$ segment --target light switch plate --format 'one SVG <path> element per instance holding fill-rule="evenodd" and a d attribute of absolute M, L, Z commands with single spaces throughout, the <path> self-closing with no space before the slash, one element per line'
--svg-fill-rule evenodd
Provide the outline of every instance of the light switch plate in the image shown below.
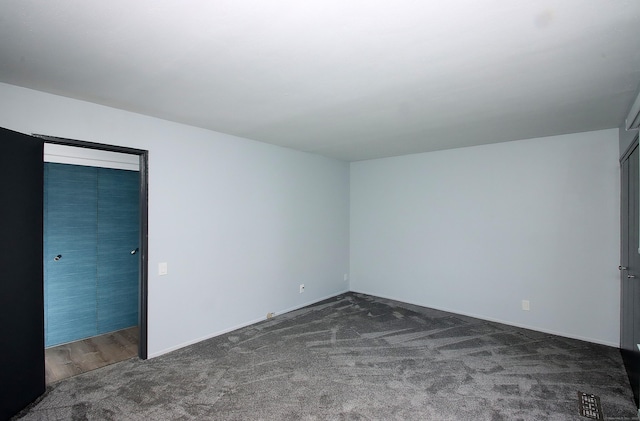
<path fill-rule="evenodd" d="M 167 275 L 168 271 L 168 269 L 167 262 L 161 262 L 160 264 L 159 262 L 159 267 L 158 271 L 159 275 Z"/>

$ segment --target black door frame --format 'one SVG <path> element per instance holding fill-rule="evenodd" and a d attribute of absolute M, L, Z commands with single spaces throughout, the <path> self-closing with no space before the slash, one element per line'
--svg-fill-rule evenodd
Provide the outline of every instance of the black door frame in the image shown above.
<path fill-rule="evenodd" d="M 628 192 L 624 190 L 629 188 L 628 175 L 624 168 L 625 163 L 639 146 L 639 137 L 637 133 L 634 139 L 625 151 L 620 158 L 621 213 L 621 248 L 620 265 L 621 281 L 620 314 L 620 342 L 619 347 L 622 358 L 634 397 L 635 404 L 638 407 L 640 401 L 639 397 L 640 393 L 640 353 L 634 346 L 631 350 L 626 348 L 623 342 L 625 335 L 623 321 L 624 321 L 625 303 L 625 298 L 630 298 L 625 296 L 624 287 L 624 278 L 627 274 L 626 266 L 630 263 L 625 253 L 636 253 L 639 245 L 635 243 L 632 248 L 624 242 L 628 240 L 629 234 L 624 231 L 629 230 L 631 222 L 628 217 L 630 196 Z M 634 229 L 639 228 L 634 225 Z"/>
<path fill-rule="evenodd" d="M 619 161 L 620 163 L 624 162 L 638 145 L 639 143 L 639 134 L 636 134 L 636 135 L 625 151 L 620 157 Z"/>
<path fill-rule="evenodd" d="M 138 155 L 139 159 L 140 182 L 139 195 L 140 234 L 139 243 L 140 258 L 139 269 L 139 338 L 138 355 L 140 359 L 147 359 L 148 355 L 148 333 L 147 324 L 148 302 L 148 154 L 147 150 L 105 144 L 72 139 L 62 138 L 39 134 L 32 135 L 43 139 L 45 143 L 77 147 L 81 148 Z"/>

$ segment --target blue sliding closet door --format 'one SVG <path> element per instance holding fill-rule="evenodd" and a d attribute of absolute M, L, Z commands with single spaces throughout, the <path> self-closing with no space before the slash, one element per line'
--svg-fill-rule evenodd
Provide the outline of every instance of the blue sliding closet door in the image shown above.
<path fill-rule="evenodd" d="M 44 282 L 45 304 L 45 345 L 50 346 L 96 335 L 96 291 L 97 245 L 96 217 L 97 213 L 97 174 L 95 168 L 58 164 L 45 164 L 44 179 Z M 56 256 L 62 256 L 56 261 Z"/>
<path fill-rule="evenodd" d="M 45 337 L 45 346 L 49 347 L 137 325 L 138 321 L 139 223 L 139 172 L 52 163 L 45 163 L 44 228 Z"/>
<path fill-rule="evenodd" d="M 98 242 L 97 253 L 98 257 L 97 284 L 97 330 L 100 334 L 138 325 L 138 268 L 139 256 L 138 252 L 139 232 L 139 172 L 98 168 Z"/>

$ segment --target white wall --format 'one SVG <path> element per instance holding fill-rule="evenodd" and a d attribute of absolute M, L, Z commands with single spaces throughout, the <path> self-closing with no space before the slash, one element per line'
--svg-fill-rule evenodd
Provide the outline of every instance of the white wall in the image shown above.
<path fill-rule="evenodd" d="M 347 163 L 110 108 L 0 83 L 0 126 L 24 133 L 35 133 L 149 150 L 149 283 L 148 344 L 150 357 L 265 318 L 267 312 L 283 312 L 345 291 L 349 287 L 342 277 L 348 272 L 349 210 L 349 167 Z M 157 264 L 163 261 L 168 262 L 169 275 L 157 276 Z M 306 284 L 306 293 L 298 294 L 299 283 Z"/>
<path fill-rule="evenodd" d="M 350 251 L 351 289 L 356 291 L 615 346 L 619 344 L 619 202 L 618 129 L 535 139 L 351 163 L 351 206 Z M 521 311 L 522 299 L 530 299 L 531 311 Z"/>
<path fill-rule="evenodd" d="M 0 126 L 15 130 L 150 150 L 149 233 L 149 352 L 151 357 L 264 318 L 267 312 L 280 313 L 347 290 L 342 274 L 350 271 L 353 290 L 611 345 L 619 343 L 619 194 L 618 133 L 616 129 L 351 163 L 351 193 L 347 163 L 10 85 L 0 84 Z M 157 276 L 157 263 L 169 262 L 169 275 Z M 521 299 L 530 299 L 531 312 L 520 311 Z M 306 284 L 306 292 L 298 295 L 298 283 Z"/>

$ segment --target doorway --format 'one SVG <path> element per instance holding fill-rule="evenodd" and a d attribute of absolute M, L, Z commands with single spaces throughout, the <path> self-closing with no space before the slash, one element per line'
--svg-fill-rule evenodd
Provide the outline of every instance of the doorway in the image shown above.
<path fill-rule="evenodd" d="M 621 278 L 621 299 L 620 350 L 634 395 L 636 407 L 639 403 L 640 375 L 640 351 L 638 347 L 640 343 L 640 208 L 639 204 L 640 188 L 640 154 L 638 146 L 638 136 L 621 159 L 621 263 L 619 267 Z"/>
<path fill-rule="evenodd" d="M 44 144 L 44 236 L 45 364 L 47 384 L 75 375 L 134 357 L 138 354 L 139 236 L 139 156 L 51 144 Z"/>
<path fill-rule="evenodd" d="M 136 247 L 128 251 L 128 258 L 135 254 L 137 258 L 137 326 L 133 329 L 122 329 L 107 332 L 87 339 L 83 339 L 64 344 L 59 350 L 58 357 L 62 354 L 67 354 L 63 358 L 87 351 L 94 354 L 96 346 L 102 346 L 107 355 L 103 362 L 85 358 L 81 367 L 74 367 L 72 375 L 77 374 L 74 370 L 86 371 L 111 362 L 111 360 L 128 358 L 134 348 L 133 356 L 137 355 L 141 359 L 147 359 L 147 288 L 148 210 L 148 151 L 144 150 L 55 137 L 43 135 L 33 135 L 44 140 L 45 147 L 71 147 L 76 150 L 95 151 L 133 156 L 137 162 L 137 167 L 139 172 L 138 183 L 138 228 Z"/>
<path fill-rule="evenodd" d="M 147 271 L 148 229 L 148 151 L 136 149 L 37 135 L 28 135 L 0 127 L 3 152 L 0 156 L 0 175 L 5 187 L 1 190 L 0 223 L 0 236 L 3 246 L 0 258 L 0 337 L 11 338 L 10 346 L 0 347 L 0 356 L 5 363 L 3 374 L 3 397 L 0 401 L 0 419 L 9 419 L 45 392 L 43 261 L 43 181 L 44 177 L 43 152 L 43 143 L 57 144 L 132 154 L 138 156 L 140 167 L 140 185 L 139 292 L 139 316 L 140 342 L 137 355 L 142 359 L 147 359 L 147 313 L 148 275 Z"/>

